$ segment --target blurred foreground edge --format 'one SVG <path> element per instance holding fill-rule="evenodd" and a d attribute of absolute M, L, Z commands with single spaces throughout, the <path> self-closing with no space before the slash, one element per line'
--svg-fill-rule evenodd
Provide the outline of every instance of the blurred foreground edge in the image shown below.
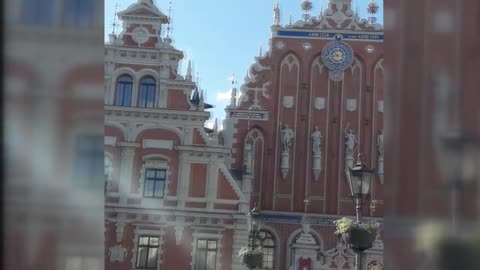
<path fill-rule="evenodd" d="M 103 1 L 83 0 L 79 9 L 73 3 L 77 1 L 23 1 L 4 2 L 5 37 L 4 42 L 4 130 L 4 163 L 5 172 L 3 208 L 4 212 L 3 259 L 3 269 L 67 269 L 71 270 L 84 269 L 98 270 L 103 269 L 104 218 L 103 197 L 104 170 L 103 163 Z"/>
<path fill-rule="evenodd" d="M 441 253 L 447 238 L 440 235 L 448 234 L 452 238 L 464 238 L 466 243 L 478 236 L 479 212 L 478 152 L 475 147 L 473 165 L 468 169 L 476 181 L 461 184 L 461 172 L 468 164 L 464 161 L 458 162 L 457 168 L 448 162 L 443 138 L 452 132 L 464 136 L 478 137 L 480 129 L 478 102 L 480 98 L 478 68 L 480 64 L 479 52 L 480 44 L 479 30 L 480 2 L 467 0 L 451 1 L 446 0 L 424 1 L 407 0 L 403 1 L 386 0 L 385 5 L 385 61 L 386 65 L 385 114 L 386 155 L 385 168 L 386 175 L 385 192 L 385 268 L 390 270 L 403 269 L 479 269 L 466 259 L 465 253 L 453 252 Z M 440 261 L 438 254 L 443 254 Z M 451 186 L 452 181 L 458 183 Z"/>

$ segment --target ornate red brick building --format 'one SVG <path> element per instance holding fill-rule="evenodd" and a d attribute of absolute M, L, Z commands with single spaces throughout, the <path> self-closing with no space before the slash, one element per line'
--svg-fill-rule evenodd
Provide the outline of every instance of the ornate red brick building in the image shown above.
<path fill-rule="evenodd" d="M 174 48 L 171 39 L 163 34 L 169 19 L 150 1 L 138 1 L 117 14 L 123 22 L 123 31 L 119 36 L 111 35 L 111 39 L 105 50 L 105 114 L 105 132 L 107 181 L 106 192 L 106 269 L 233 269 L 241 267 L 232 247 L 238 241 L 246 242 L 246 231 L 235 230 L 239 220 L 245 225 L 245 215 L 248 205 L 241 182 L 232 176 L 225 161 L 231 150 L 219 143 L 218 131 L 205 129 L 204 125 L 211 115 L 207 110 L 212 106 L 204 103 L 203 97 L 192 80 L 191 67 L 184 77 L 177 72 L 184 53 Z"/>
<path fill-rule="evenodd" d="M 251 188 L 246 194 L 252 204 L 258 202 L 265 224 L 265 242 L 271 252 L 272 269 L 286 269 L 308 265 L 307 269 L 344 269 L 353 267 L 352 254 L 345 250 L 334 234 L 333 221 L 342 216 L 354 215 L 355 209 L 344 170 L 355 162 L 358 154 L 362 154 L 364 162 L 371 168 L 377 168 L 370 197 L 377 204 L 373 213 L 366 204 L 364 216 L 381 217 L 383 212 L 383 28 L 372 19 L 362 20 L 352 11 L 350 1 L 331 0 L 327 10 L 318 17 L 311 17 L 306 11 L 302 21 L 281 26 L 279 5 L 274 6 L 274 22 L 269 52 L 259 56 L 249 70 L 237 101 L 234 94 L 231 104 L 226 110 L 227 118 L 224 122 L 224 145 L 232 148 L 232 156 L 226 160 L 232 168 L 242 172 L 242 182 Z M 365 269 L 383 265 L 383 242 L 379 238 L 374 248 L 368 251 L 363 263 Z M 305 201 L 310 203 L 305 209 Z"/>
<path fill-rule="evenodd" d="M 353 267 L 353 254 L 337 241 L 332 221 L 354 213 L 354 205 L 349 196 L 349 188 L 345 175 L 345 168 L 352 165 L 360 152 L 369 167 L 379 168 L 373 184 L 371 199 L 377 202 L 375 213 L 364 207 L 367 218 L 382 216 L 383 188 L 383 29 L 372 18 L 368 21 L 359 19 L 348 0 L 330 0 L 328 9 L 316 18 L 305 12 L 302 21 L 281 26 L 279 5 L 274 6 L 274 21 L 269 51 L 255 59 L 240 89 L 238 100 L 234 89 L 222 131 L 205 129 L 204 125 L 210 114 L 201 94 L 193 81 L 190 67 L 184 77 L 177 71 L 184 54 L 172 46 L 171 39 L 163 34 L 168 18 L 149 0 L 140 0 L 117 15 L 123 22 L 123 31 L 119 36 L 111 35 L 110 43 L 106 45 L 105 133 L 107 178 L 106 197 L 106 269 L 244 269 L 236 254 L 241 247 L 247 244 L 247 222 L 246 213 L 253 203 L 259 204 L 265 224 L 260 243 L 265 249 L 263 269 L 344 269 Z M 364 259 L 365 268 L 372 269 L 383 266 L 383 245 L 380 237 Z"/>

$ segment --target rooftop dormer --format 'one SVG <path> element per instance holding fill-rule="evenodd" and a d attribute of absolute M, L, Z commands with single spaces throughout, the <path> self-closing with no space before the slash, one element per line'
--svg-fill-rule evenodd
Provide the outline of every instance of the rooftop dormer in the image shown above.
<path fill-rule="evenodd" d="M 123 21 L 123 30 L 120 35 L 121 45 L 136 47 L 155 48 L 160 46 L 163 42 L 161 37 L 163 24 L 168 24 L 169 22 L 168 16 L 161 12 L 155 5 L 152 0 L 138 0 L 137 2 L 131 5 L 126 9 L 118 13 L 119 19 Z"/>

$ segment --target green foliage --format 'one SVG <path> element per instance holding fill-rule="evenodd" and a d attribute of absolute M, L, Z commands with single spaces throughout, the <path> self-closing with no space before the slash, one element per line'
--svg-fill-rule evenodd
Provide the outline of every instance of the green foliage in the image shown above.
<path fill-rule="evenodd" d="M 245 246 L 241 248 L 238 254 L 239 257 L 242 257 L 248 255 L 254 255 L 263 254 L 263 251 L 261 247 L 256 248 L 254 249 L 249 247 L 245 247 Z"/>
<path fill-rule="evenodd" d="M 334 221 L 336 228 L 335 234 L 341 235 L 350 231 L 354 228 L 356 227 L 360 227 L 366 230 L 370 233 L 375 235 L 378 231 L 380 227 L 379 223 L 374 221 L 370 221 L 365 223 L 355 223 L 353 219 L 347 218 L 345 217 L 338 220 Z"/>

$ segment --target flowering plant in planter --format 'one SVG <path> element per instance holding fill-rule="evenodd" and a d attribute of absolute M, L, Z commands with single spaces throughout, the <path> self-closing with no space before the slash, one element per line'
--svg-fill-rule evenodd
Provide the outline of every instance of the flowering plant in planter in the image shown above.
<path fill-rule="evenodd" d="M 340 235 L 347 233 L 358 227 L 365 229 L 365 230 L 374 235 L 376 235 L 380 227 L 379 223 L 375 221 L 371 221 L 364 223 L 355 223 L 353 219 L 347 218 L 346 219 L 345 217 L 338 220 L 334 221 L 336 228 L 335 234 Z"/>
<path fill-rule="evenodd" d="M 374 241 L 376 237 L 380 224 L 374 221 L 370 221 L 366 223 L 361 223 L 355 222 L 351 219 L 347 218 L 342 218 L 342 219 L 335 221 L 336 229 L 335 234 L 342 236 L 348 247 L 349 247 L 356 252 L 361 252 L 372 247 Z"/>
<path fill-rule="evenodd" d="M 259 267 L 262 262 L 263 256 L 263 251 L 261 247 L 256 248 L 250 247 L 242 247 L 238 254 L 240 258 L 241 256 L 242 263 L 249 268 Z"/>

